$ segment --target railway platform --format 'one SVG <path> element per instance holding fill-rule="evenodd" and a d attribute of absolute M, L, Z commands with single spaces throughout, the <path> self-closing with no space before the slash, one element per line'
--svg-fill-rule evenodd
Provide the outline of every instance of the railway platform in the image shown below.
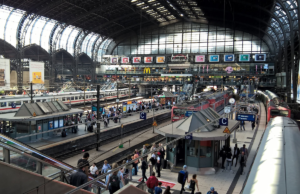
<path fill-rule="evenodd" d="M 206 175 L 207 172 L 203 171 L 200 173 L 196 173 L 188 169 L 187 170 L 189 173 L 189 179 L 193 174 L 197 174 L 197 176 L 199 187 L 199 191 L 203 193 L 207 193 L 211 187 L 214 187 L 216 191 L 220 194 L 225 194 L 229 193 L 238 194 L 242 191 L 243 187 L 249 172 L 257 150 L 266 125 L 266 115 L 264 107 L 262 103 L 260 103 L 260 120 L 259 125 L 257 125 L 253 131 L 250 122 L 245 122 L 245 131 L 240 131 L 238 130 L 236 134 L 238 147 L 242 147 L 244 143 L 249 152 L 248 159 L 246 165 L 244 169 L 245 174 L 240 175 L 240 167 L 239 162 L 235 168 L 235 159 L 232 167 L 233 172 L 227 171 L 222 171 L 219 164 L 215 174 Z M 173 194 L 179 194 L 181 189 L 181 185 L 177 181 L 178 173 L 183 167 L 176 167 L 171 170 L 169 169 L 163 169 L 161 172 L 161 177 L 157 180 L 162 181 L 170 186 Z M 141 170 L 139 171 L 137 176 L 133 176 L 133 182 L 139 182 L 142 176 Z M 146 176 L 149 177 L 149 170 L 147 170 Z M 232 142 L 231 146 L 232 150 L 234 145 Z M 186 193 L 190 193 L 190 191 L 186 190 Z M 233 134 L 230 135 L 233 136 Z"/>

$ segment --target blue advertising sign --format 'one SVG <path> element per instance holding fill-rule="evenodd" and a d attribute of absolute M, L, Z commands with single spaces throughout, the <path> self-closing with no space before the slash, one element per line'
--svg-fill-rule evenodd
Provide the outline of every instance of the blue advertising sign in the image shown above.
<path fill-rule="evenodd" d="M 48 126 L 48 130 L 53 129 L 54 128 L 53 123 L 53 121 L 49 121 Z"/>
<path fill-rule="evenodd" d="M 147 115 L 146 112 L 141 112 L 140 115 L 140 119 L 142 119 L 146 120 Z"/>
<path fill-rule="evenodd" d="M 96 112 L 97 111 L 97 107 L 93 105 L 92 108 L 92 112 L 95 111 Z M 99 110 L 100 113 L 103 112 L 103 107 L 100 107 Z"/>
<path fill-rule="evenodd" d="M 188 117 L 192 115 L 194 113 L 198 111 L 186 111 L 185 116 Z"/>
<path fill-rule="evenodd" d="M 220 118 L 219 121 L 219 125 L 222 126 L 228 126 L 228 118 Z"/>
<path fill-rule="evenodd" d="M 266 61 L 266 54 L 255 54 L 255 61 Z"/>
<path fill-rule="evenodd" d="M 224 55 L 224 62 L 234 62 L 235 58 L 234 54 L 229 54 L 231 55 Z"/>
<path fill-rule="evenodd" d="M 190 140 L 194 139 L 193 138 L 192 133 L 190 134 L 185 136 L 185 139 Z M 185 134 L 188 134 L 188 132 L 185 132 Z"/>
<path fill-rule="evenodd" d="M 255 115 L 251 114 L 237 114 L 236 119 L 236 120 L 241 121 L 255 121 Z"/>
<path fill-rule="evenodd" d="M 59 127 L 63 127 L 64 125 L 64 121 L 65 120 L 61 119 L 59 121 Z"/>
<path fill-rule="evenodd" d="M 268 69 L 268 64 L 264 64 L 264 69 Z"/>
<path fill-rule="evenodd" d="M 243 62 L 250 61 L 250 54 L 240 54 L 239 57 L 239 61 Z"/>
<path fill-rule="evenodd" d="M 219 62 L 219 55 L 210 55 L 209 57 L 209 61 L 212 62 Z"/>

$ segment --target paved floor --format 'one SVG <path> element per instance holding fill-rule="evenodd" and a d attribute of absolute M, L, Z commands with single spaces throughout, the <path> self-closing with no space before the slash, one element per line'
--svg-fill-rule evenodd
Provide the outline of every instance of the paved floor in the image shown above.
<path fill-rule="evenodd" d="M 247 166 L 245 169 L 245 174 L 238 177 L 237 185 L 233 185 L 235 190 L 231 193 L 237 194 L 241 192 L 243 185 L 248 173 L 256 151 L 258 147 L 259 142 L 263 134 L 265 128 L 266 116 L 265 110 L 262 103 L 260 103 L 261 107 L 261 117 L 257 132 L 254 138 L 255 130 L 252 131 L 251 124 L 250 122 L 246 122 L 245 127 L 247 131 L 238 131 L 236 134 L 238 147 L 242 147 L 244 143 L 248 149 L 252 139 L 255 138 L 253 143 L 252 148 L 249 153 L 249 157 L 247 162 Z M 239 163 L 237 166 L 232 168 L 233 172 L 227 171 L 222 172 L 221 168 L 217 170 L 216 174 L 212 175 L 196 175 L 199 182 L 199 188 L 200 192 L 205 193 L 213 186 L 219 194 L 227 194 L 228 191 L 236 175 L 239 168 Z M 161 176 L 160 180 L 176 183 L 172 190 L 181 190 L 181 185 L 177 181 L 177 173 L 174 173 L 169 170 L 165 169 L 161 171 Z M 133 181 L 137 181 L 141 176 L 141 171 L 139 171 L 137 176 L 133 176 Z M 233 134 L 231 134 L 231 139 L 233 139 Z M 149 175 L 149 170 L 147 173 L 147 178 Z"/>
<path fill-rule="evenodd" d="M 78 126 L 78 130 L 76 134 L 69 132 L 67 137 L 63 138 L 59 135 L 54 137 L 36 141 L 37 142 L 33 142 L 27 143 L 27 144 L 40 150 L 44 149 L 51 144 L 51 146 L 62 143 L 71 141 L 75 138 L 81 138 L 85 136 L 94 135 L 94 133 L 92 133 L 85 131 L 85 125 L 83 124 Z M 140 121 L 140 117 L 139 113 L 133 113 L 133 115 L 121 119 L 121 123 L 114 123 L 111 119 L 108 126 L 103 128 L 104 125 L 102 121 L 101 123 L 101 131 L 106 131 L 121 125 L 122 124 L 126 125 L 135 122 Z M 156 116 L 160 114 L 166 113 L 172 111 L 169 109 L 161 109 L 163 110 L 154 111 L 154 116 Z M 151 110 L 147 115 L 148 119 L 153 117 L 153 114 Z"/>

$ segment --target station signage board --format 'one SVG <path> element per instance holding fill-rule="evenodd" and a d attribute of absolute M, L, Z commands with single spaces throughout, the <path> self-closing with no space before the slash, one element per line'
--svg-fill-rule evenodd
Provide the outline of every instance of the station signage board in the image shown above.
<path fill-rule="evenodd" d="M 209 55 L 209 62 L 219 62 L 219 55 Z"/>
<path fill-rule="evenodd" d="M 190 134 L 185 136 L 185 139 L 189 140 L 193 140 L 193 138 L 192 133 Z M 185 132 L 185 134 L 188 134 L 188 132 Z"/>
<path fill-rule="evenodd" d="M 266 54 L 255 54 L 255 61 L 266 61 Z"/>
<path fill-rule="evenodd" d="M 235 57 L 234 54 L 230 54 L 228 55 L 224 55 L 224 62 L 234 62 L 235 61 Z"/>
<path fill-rule="evenodd" d="M 236 120 L 241 121 L 253 121 L 254 123 L 255 119 L 255 115 L 253 114 L 237 114 L 236 119 Z"/>
<path fill-rule="evenodd" d="M 242 62 L 249 62 L 250 60 L 250 54 L 240 54 L 239 57 L 239 61 Z"/>
<path fill-rule="evenodd" d="M 195 62 L 205 62 L 205 55 L 196 55 L 195 58 Z"/>

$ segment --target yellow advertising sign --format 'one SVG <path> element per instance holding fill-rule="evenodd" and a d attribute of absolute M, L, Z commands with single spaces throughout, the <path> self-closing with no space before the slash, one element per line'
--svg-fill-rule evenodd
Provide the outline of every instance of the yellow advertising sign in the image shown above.
<path fill-rule="evenodd" d="M 128 106 L 130 104 L 132 104 L 132 101 L 127 101 Z"/>
<path fill-rule="evenodd" d="M 147 73 L 145 74 L 149 73 L 150 74 L 151 73 L 151 69 L 149 68 L 144 68 L 144 74 Z"/>
<path fill-rule="evenodd" d="M 165 59 L 165 57 L 163 56 L 159 56 L 161 57 L 157 57 L 156 60 L 157 63 L 164 63 Z"/>
<path fill-rule="evenodd" d="M 32 78 L 32 83 L 37 84 L 43 84 L 44 82 L 43 83 L 41 72 L 32 72 L 32 76 L 33 80 Z"/>

